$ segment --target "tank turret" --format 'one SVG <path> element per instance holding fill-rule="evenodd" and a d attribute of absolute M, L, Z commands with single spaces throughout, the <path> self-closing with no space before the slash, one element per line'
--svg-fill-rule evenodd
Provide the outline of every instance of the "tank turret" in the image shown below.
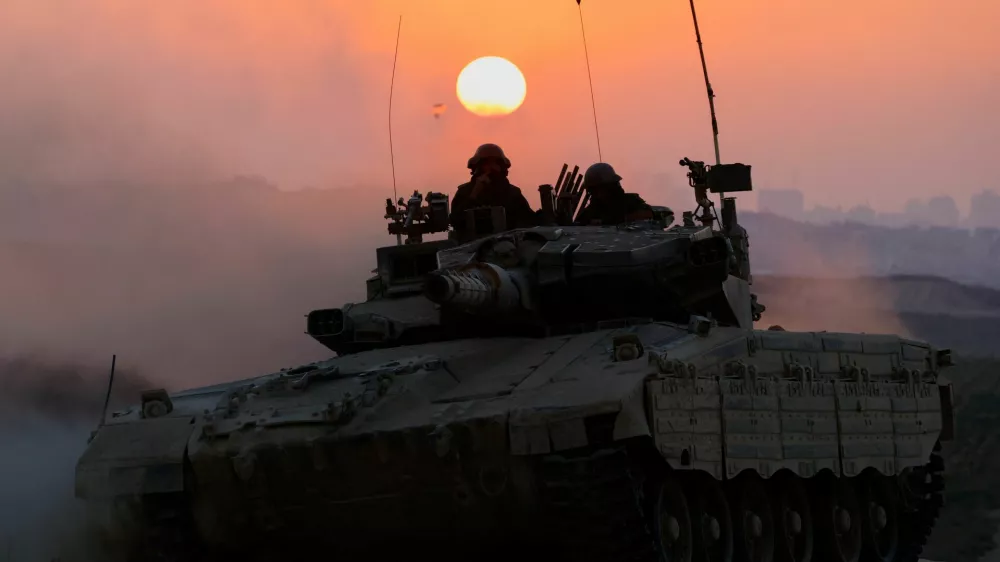
<path fill-rule="evenodd" d="M 377 249 L 377 274 L 368 282 L 368 300 L 335 309 L 315 310 L 308 315 L 307 334 L 339 354 L 424 342 L 499 335 L 538 337 L 626 320 L 687 322 L 692 315 L 708 318 L 719 325 L 751 328 L 761 309 L 750 292 L 749 258 L 745 231 L 737 224 L 734 197 L 724 198 L 721 221 L 707 194 L 751 191 L 750 165 L 738 164 L 710 166 L 684 158 L 698 208 L 698 223 L 670 226 L 673 214 L 665 207 L 652 219 L 614 226 L 570 226 L 581 201 L 578 166 L 568 175 L 564 164 L 557 186 L 561 188 L 542 209 L 560 224 L 492 233 L 461 245 L 450 239 L 423 243 L 420 235 L 447 230 L 447 199 L 430 193 L 425 207 L 418 192 L 385 216 L 393 221 L 389 233 L 409 235 L 405 243 Z"/>

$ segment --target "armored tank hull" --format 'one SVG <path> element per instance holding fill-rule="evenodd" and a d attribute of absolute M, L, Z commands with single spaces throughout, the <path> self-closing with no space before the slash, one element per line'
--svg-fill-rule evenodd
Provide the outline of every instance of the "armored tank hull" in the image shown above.
<path fill-rule="evenodd" d="M 594 560 L 748 561 L 916 561 L 944 498 L 940 442 L 952 435 L 951 390 L 939 371 L 950 363 L 948 355 L 926 344 L 893 336 L 749 330 L 693 317 L 690 323 L 612 322 L 565 336 L 477 338 L 365 351 L 245 381 L 175 393 L 147 393 L 141 405 L 108 416 L 77 465 L 77 494 L 108 515 L 108 542 L 120 560 L 407 560 L 525 555 Z"/>

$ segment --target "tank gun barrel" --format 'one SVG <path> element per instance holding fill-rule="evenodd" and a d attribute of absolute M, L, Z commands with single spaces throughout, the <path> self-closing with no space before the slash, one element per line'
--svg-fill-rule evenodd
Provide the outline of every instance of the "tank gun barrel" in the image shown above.
<path fill-rule="evenodd" d="M 508 271 L 494 264 L 476 262 L 457 269 L 433 272 L 428 275 L 425 282 L 425 296 L 434 303 L 442 305 L 451 305 L 476 310 L 510 311 L 519 308 L 529 308 L 527 296 L 527 283 L 525 278 L 517 272 Z"/>

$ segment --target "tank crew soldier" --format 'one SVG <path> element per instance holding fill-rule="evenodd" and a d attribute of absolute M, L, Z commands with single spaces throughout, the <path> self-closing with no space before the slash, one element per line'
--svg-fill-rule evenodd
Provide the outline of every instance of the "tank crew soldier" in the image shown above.
<path fill-rule="evenodd" d="M 651 208 L 638 194 L 625 192 L 620 184 L 621 177 L 617 174 L 612 166 L 606 163 L 596 163 L 588 168 L 585 173 L 582 188 L 587 191 L 590 197 L 586 205 L 578 213 L 575 224 L 580 225 L 592 225 L 597 224 L 614 225 L 632 221 L 655 218 Z"/>
<path fill-rule="evenodd" d="M 495 144 L 488 143 L 479 146 L 475 153 L 468 161 L 468 167 L 472 175 L 472 180 L 459 186 L 453 199 L 451 207 L 450 222 L 457 229 L 463 228 L 465 223 L 464 212 L 470 208 L 503 206 L 505 210 L 507 229 L 528 228 L 536 225 L 538 220 L 536 214 L 518 187 L 510 183 L 507 176 L 511 164 L 501 148 Z"/>

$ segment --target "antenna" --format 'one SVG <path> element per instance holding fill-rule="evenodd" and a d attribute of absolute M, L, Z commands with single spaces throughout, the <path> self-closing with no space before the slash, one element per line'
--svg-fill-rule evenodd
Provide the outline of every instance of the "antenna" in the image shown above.
<path fill-rule="evenodd" d="M 595 100 L 589 60 L 589 55 L 587 47 L 582 12 L 581 0 L 576 0 L 578 7 L 582 37 L 588 74 L 588 81 L 590 88 L 596 140 L 599 154 L 599 161 L 603 161 L 601 149 L 596 110 L 596 104 Z"/>
<path fill-rule="evenodd" d="M 389 100 L 388 122 L 389 136 L 390 158 L 391 163 L 393 184 L 394 202 L 398 197 L 397 192 L 395 171 L 394 166 L 394 156 L 392 142 L 392 104 L 396 63 L 398 55 L 399 38 L 400 36 L 402 15 L 400 14 L 399 19 L 393 63 Z"/>
<path fill-rule="evenodd" d="M 696 15 L 694 0 L 689 0 L 696 36 L 707 92 L 710 110 L 713 133 L 713 139 L 715 152 L 716 164 L 721 164 L 718 137 L 718 127 L 714 104 L 714 100 L 715 94 L 709 80 L 706 61 Z"/>
<path fill-rule="evenodd" d="M 109 377 L 109 381 L 102 413 L 99 423 L 98 428 L 102 427 L 104 425 L 113 384 L 116 360 L 116 355 L 112 355 L 112 362 Z"/>

